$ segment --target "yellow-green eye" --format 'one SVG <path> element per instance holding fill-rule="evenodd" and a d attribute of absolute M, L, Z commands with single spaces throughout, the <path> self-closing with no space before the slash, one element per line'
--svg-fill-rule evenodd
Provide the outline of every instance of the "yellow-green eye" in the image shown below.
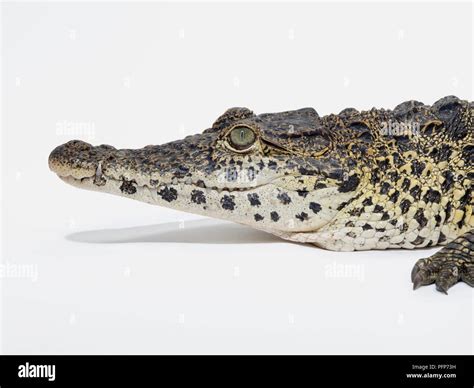
<path fill-rule="evenodd" d="M 255 142 L 256 138 L 255 132 L 250 128 L 246 126 L 237 126 L 231 130 L 228 136 L 229 141 L 232 147 L 239 150 L 244 150 L 248 148 Z"/>

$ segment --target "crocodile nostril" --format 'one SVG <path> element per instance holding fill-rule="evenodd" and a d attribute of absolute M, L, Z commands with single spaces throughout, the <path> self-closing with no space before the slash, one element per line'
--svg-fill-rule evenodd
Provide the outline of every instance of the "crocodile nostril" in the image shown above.
<path fill-rule="evenodd" d="M 84 142 L 80 140 L 73 140 L 64 144 L 62 147 L 64 147 L 64 150 L 71 151 L 84 151 L 89 150 L 93 147 L 91 144 Z"/>
<path fill-rule="evenodd" d="M 103 145 L 99 145 L 98 148 L 100 148 L 104 150 L 116 150 L 116 148 L 110 145 L 106 144 L 101 144 Z"/>
<path fill-rule="evenodd" d="M 92 169 L 94 170 L 94 174 L 97 166 L 97 158 L 94 157 L 94 148 L 91 144 L 78 140 L 72 140 L 55 148 L 49 156 L 48 162 L 51 170 L 61 176 L 66 176 L 75 174 L 82 177 L 92 175 Z"/>

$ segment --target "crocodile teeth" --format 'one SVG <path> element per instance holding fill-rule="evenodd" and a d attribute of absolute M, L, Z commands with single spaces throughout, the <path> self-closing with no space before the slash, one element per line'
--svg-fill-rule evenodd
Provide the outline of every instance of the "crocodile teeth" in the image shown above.
<path fill-rule="evenodd" d="M 106 179 L 104 179 L 102 169 L 102 162 L 101 160 L 98 164 L 94 177 L 93 183 L 98 186 L 102 186 L 105 185 L 106 181 Z"/>

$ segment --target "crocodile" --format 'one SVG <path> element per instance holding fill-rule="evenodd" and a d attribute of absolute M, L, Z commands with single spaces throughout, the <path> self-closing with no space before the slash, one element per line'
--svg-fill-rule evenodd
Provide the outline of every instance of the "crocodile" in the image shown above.
<path fill-rule="evenodd" d="M 148 145 L 139 149 L 117 149 L 109 145 L 94 146 L 79 140 L 70 141 L 54 149 L 49 156 L 49 168 L 65 182 L 79 188 L 108 193 L 182 211 L 228 220 L 268 232 L 290 241 L 312 244 L 323 249 L 345 251 L 399 248 L 409 249 L 442 246 L 436 253 L 415 262 L 411 275 L 414 289 L 434 283 L 437 290 L 447 294 L 448 289 L 460 281 L 474 287 L 474 226 L 472 184 L 474 180 L 474 140 L 473 135 L 474 103 L 448 95 L 430 106 L 415 100 L 403 102 L 391 110 L 374 108 L 364 111 L 348 108 L 339 113 L 320 116 L 312 107 L 276 113 L 256 114 L 248 108 L 236 107 L 228 109 L 209 128 L 198 134 L 160 145 Z"/>

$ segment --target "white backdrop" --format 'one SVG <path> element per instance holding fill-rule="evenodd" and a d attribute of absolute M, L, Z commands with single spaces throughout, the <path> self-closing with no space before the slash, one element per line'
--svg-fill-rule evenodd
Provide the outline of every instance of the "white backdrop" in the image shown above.
<path fill-rule="evenodd" d="M 229 106 L 246 106 L 259 113 L 313 106 L 321 115 L 338 112 L 347 106 L 366 110 L 374 106 L 388 108 L 413 98 L 429 104 L 450 93 L 472 101 L 472 4 L 432 3 L 259 3 L 88 3 L 2 3 L 2 273 L 2 353 L 247 353 L 386 354 L 473 353 L 473 290 L 463 283 L 452 288 L 448 297 L 427 286 L 413 293 L 409 273 L 416 260 L 436 250 L 338 253 L 286 242 L 251 229 L 67 186 L 48 170 L 47 156 L 56 145 L 77 138 L 96 144 L 106 143 L 129 148 L 174 140 L 205 129 Z"/>

